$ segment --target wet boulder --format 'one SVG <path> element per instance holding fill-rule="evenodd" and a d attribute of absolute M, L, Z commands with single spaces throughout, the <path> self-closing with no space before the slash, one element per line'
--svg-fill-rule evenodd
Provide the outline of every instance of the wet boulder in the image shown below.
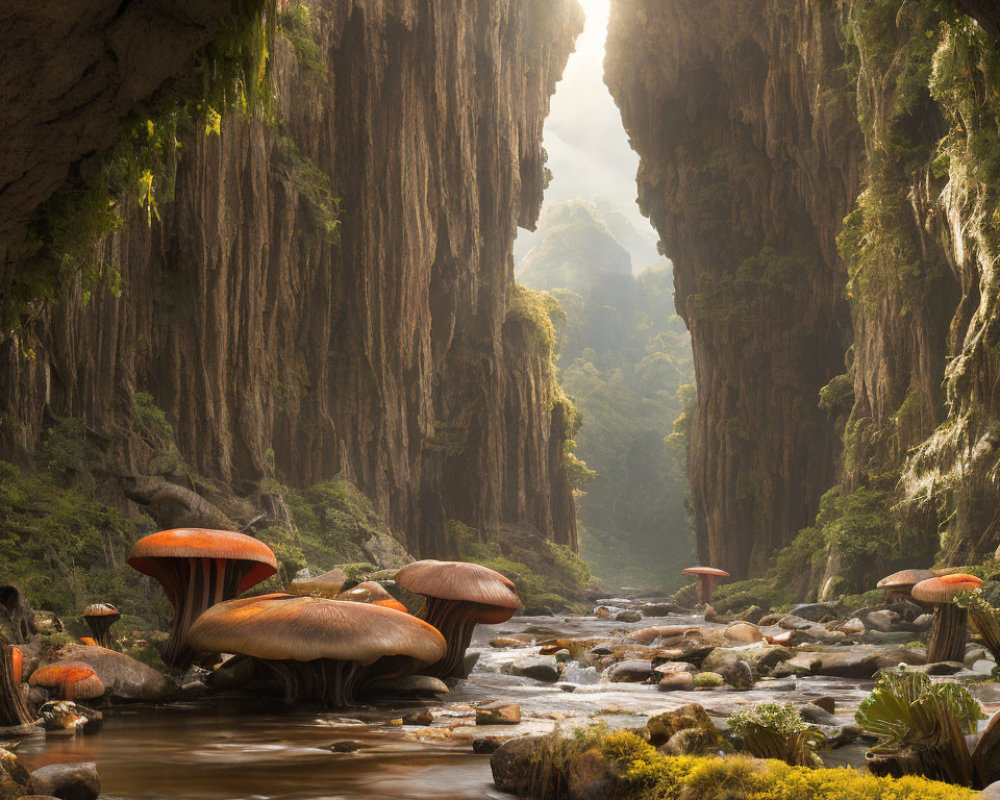
<path fill-rule="evenodd" d="M 615 615 L 615 621 L 623 623 L 634 623 L 639 622 L 642 618 L 642 614 L 635 610 L 624 610 Z"/>
<path fill-rule="evenodd" d="M 653 746 L 659 747 L 665 744 L 677 733 L 682 730 L 692 729 L 703 732 L 710 737 L 714 737 L 715 749 L 719 749 L 722 744 L 722 738 L 703 707 L 696 703 L 688 703 L 670 711 L 664 712 L 648 718 L 646 725 L 646 737 Z"/>
<path fill-rule="evenodd" d="M 30 794 L 32 790 L 32 783 L 28 772 L 20 762 L 15 754 L 5 749 L 0 749 L 0 800 L 15 800 L 23 795 Z"/>
<path fill-rule="evenodd" d="M 738 644 L 744 645 L 757 643 L 763 641 L 763 635 L 755 624 L 747 622 L 737 622 L 730 625 L 725 629 L 724 634 L 727 641 Z"/>
<path fill-rule="evenodd" d="M 694 689 L 694 677 L 692 673 L 684 671 L 675 671 L 671 672 L 663 673 L 658 683 L 658 689 L 661 691 L 690 691 Z"/>
<path fill-rule="evenodd" d="M 553 656 L 545 656 L 538 655 L 524 657 L 502 667 L 502 672 L 515 676 L 524 677 L 543 682 L 553 683 L 558 681 L 560 676 L 558 663 Z"/>
<path fill-rule="evenodd" d="M 47 663 L 72 661 L 85 663 L 97 673 L 106 688 L 107 696 L 113 699 L 126 701 L 157 702 L 172 698 L 176 693 L 176 686 L 169 678 L 146 665 L 122 653 L 95 646 L 69 644 L 59 649 Z"/>
<path fill-rule="evenodd" d="M 39 768 L 30 774 L 35 793 L 47 794 L 65 800 L 96 800 L 100 794 L 102 784 L 94 762 L 85 762 L 81 763 L 53 764 Z"/>
<path fill-rule="evenodd" d="M 653 669 L 651 660 L 645 659 L 628 659 L 612 666 L 608 673 L 608 677 L 611 682 L 620 682 L 639 683 L 650 679 L 655 674 Z"/>
<path fill-rule="evenodd" d="M 519 705 L 513 704 L 507 704 L 497 701 L 480 706 L 476 710 L 475 725 L 515 725 L 521 722 L 521 709 Z"/>
<path fill-rule="evenodd" d="M 868 680 L 873 678 L 880 670 L 903 663 L 912 665 L 924 663 L 924 656 L 916 651 L 903 648 L 874 648 L 858 647 L 845 652 L 829 651 L 800 653 L 784 663 L 781 674 L 816 674 L 825 676 Z M 776 669 L 773 674 L 778 675 L 780 670 Z M 801 669 L 808 672 L 796 672 Z"/>
<path fill-rule="evenodd" d="M 824 603 L 802 604 L 791 609 L 790 614 L 805 620 L 817 623 L 826 622 L 837 618 L 837 613 L 835 608 L 832 604 Z"/>
<path fill-rule="evenodd" d="M 676 613 L 679 609 L 675 604 L 669 603 L 649 603 L 640 608 L 641 612 L 644 617 L 664 617 Z"/>

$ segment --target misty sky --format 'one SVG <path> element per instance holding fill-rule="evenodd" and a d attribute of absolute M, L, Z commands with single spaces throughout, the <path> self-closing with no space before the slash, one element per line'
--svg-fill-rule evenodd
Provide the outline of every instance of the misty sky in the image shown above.
<path fill-rule="evenodd" d="M 649 241 L 649 252 L 634 256 L 633 270 L 638 271 L 663 259 L 656 252 L 657 236 L 647 220 L 640 214 L 635 202 L 636 194 L 635 177 L 639 158 L 629 147 L 618 110 L 603 80 L 604 48 L 609 11 L 609 0 L 580 0 L 587 17 L 585 30 L 576 41 L 576 52 L 571 55 L 562 80 L 558 83 L 544 131 L 544 145 L 548 153 L 548 167 L 552 170 L 553 178 L 545 194 L 545 204 L 582 197 L 588 199 L 605 196 L 628 215 L 633 224 Z M 521 230 L 517 249 L 521 256 L 535 237 Z"/>

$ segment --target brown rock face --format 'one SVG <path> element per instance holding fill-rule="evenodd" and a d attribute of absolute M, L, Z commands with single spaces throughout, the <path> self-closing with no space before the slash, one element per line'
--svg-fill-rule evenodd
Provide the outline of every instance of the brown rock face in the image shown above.
<path fill-rule="evenodd" d="M 1000 19 L 994 2 L 956 0 L 955 7 L 976 17 L 979 27 L 929 4 L 852 1 L 831 5 L 798 0 L 618 2 L 614 4 L 605 73 L 641 162 L 638 180 L 640 201 L 675 263 L 677 309 L 691 327 L 699 395 L 690 453 L 692 496 L 703 560 L 738 575 L 764 572 L 772 555 L 820 512 L 802 547 L 830 550 L 824 581 L 803 579 L 801 589 L 832 588 L 862 589 L 892 568 L 929 563 L 942 542 L 946 558 L 964 564 L 989 554 L 1000 543 L 997 372 L 997 219 L 996 133 L 1000 110 L 994 92 Z M 835 488 L 819 507 L 821 492 Z"/>
<path fill-rule="evenodd" d="M 0 162 L 0 265 L 4 282 L 11 279 L 24 252 L 28 224 L 36 207 L 62 186 L 80 160 L 116 143 L 120 120 L 140 102 L 154 93 L 164 82 L 190 68 L 196 53 L 218 36 L 221 22 L 241 5 L 235 0 L 143 0 L 126 4 L 113 0 L 10 0 L 0 8 L 0 40 L 3 46 L 0 58 L 0 95 L 3 99 L 0 115 L 0 135 L 5 151 Z"/>
<path fill-rule="evenodd" d="M 111 244 L 125 283 L 120 298 L 101 290 L 84 305 L 79 286 L 6 349 L 0 369 L 1 405 L 10 424 L 0 429 L 0 454 L 23 458 L 36 446 L 46 414 L 81 417 L 101 439 L 112 474 L 149 475 L 162 471 L 135 421 L 135 393 L 149 392 L 175 429 L 179 450 L 193 470 L 238 496 L 255 496 L 265 476 L 300 488 L 341 472 L 359 486 L 417 555 L 436 555 L 449 518 L 480 528 L 525 521 L 556 542 L 576 545 L 574 506 L 562 459 L 566 424 L 544 353 L 521 317 L 505 313 L 512 284 L 511 249 L 516 224 L 532 225 L 541 201 L 543 175 L 540 139 L 548 102 L 583 20 L 574 0 L 547 3 L 453 0 L 430 4 L 360 0 L 348 3 L 318 2 L 312 7 L 313 34 L 325 68 L 321 74 L 299 63 L 288 41 L 278 37 L 274 67 L 281 123 L 275 126 L 234 116 L 223 119 L 221 136 L 201 135 L 184 144 L 173 203 L 161 205 L 162 222 L 134 219 Z M 317 224 L 316 176 L 326 175 L 342 206 L 339 244 L 332 244 Z"/>
<path fill-rule="evenodd" d="M 675 0 L 613 4 L 605 77 L 621 109 L 626 129 L 642 160 L 638 176 L 640 206 L 653 222 L 675 267 L 677 308 L 692 332 L 698 398 L 690 452 L 692 496 L 701 560 L 740 576 L 763 569 L 774 549 L 812 521 L 820 495 L 835 481 L 839 435 L 828 414 L 817 407 L 818 390 L 844 369 L 844 354 L 849 338 L 849 318 L 834 238 L 855 194 L 859 138 L 845 97 L 834 15 L 812 3 Z"/>

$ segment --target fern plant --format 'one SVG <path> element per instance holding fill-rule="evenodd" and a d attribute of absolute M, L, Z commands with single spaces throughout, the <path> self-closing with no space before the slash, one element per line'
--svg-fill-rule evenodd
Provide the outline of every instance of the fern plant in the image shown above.
<path fill-rule="evenodd" d="M 971 758 L 964 736 L 976 733 L 978 721 L 984 718 L 978 703 L 964 687 L 950 683 L 934 684 L 925 673 L 908 669 L 902 664 L 899 668 L 883 670 L 871 695 L 862 702 L 856 715 L 856 721 L 866 731 L 881 737 L 881 741 L 866 754 L 870 770 L 875 774 L 899 777 L 905 774 L 918 774 L 928 778 L 971 786 L 973 774 Z"/>
<path fill-rule="evenodd" d="M 739 709 L 729 716 L 727 722 L 741 749 L 756 757 L 782 760 L 793 766 L 822 767 L 822 761 L 816 751 L 826 743 L 826 735 L 809 727 L 792 704 L 759 703 Z"/>

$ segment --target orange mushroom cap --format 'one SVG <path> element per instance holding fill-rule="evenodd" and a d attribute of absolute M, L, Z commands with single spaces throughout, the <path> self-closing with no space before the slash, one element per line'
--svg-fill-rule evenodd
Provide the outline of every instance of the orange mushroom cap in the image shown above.
<path fill-rule="evenodd" d="M 730 573 L 720 569 L 710 567 L 698 566 L 686 568 L 681 571 L 681 574 L 686 574 L 705 575 L 717 577 L 730 577 Z"/>
<path fill-rule="evenodd" d="M 19 647 L 11 646 L 11 658 L 13 670 L 14 683 L 20 683 L 22 678 L 23 658 L 23 652 Z"/>
<path fill-rule="evenodd" d="M 394 598 L 389 598 L 389 599 L 373 601 L 372 605 L 380 606 L 398 611 L 404 613 L 409 613 L 409 611 L 404 604 Z"/>
<path fill-rule="evenodd" d="M 438 661 L 447 651 L 445 640 L 437 629 L 413 616 L 370 604 L 332 600 L 314 597 L 272 594 L 223 602 L 208 609 L 192 624 L 187 640 L 194 649 L 206 652 L 238 653 L 266 660 L 311 661 L 322 658 L 369 664 L 386 655 L 404 655 L 428 664 Z"/>
<path fill-rule="evenodd" d="M 95 639 L 92 637 L 80 637 L 79 642 L 84 645 L 91 646 L 99 646 Z"/>
<path fill-rule="evenodd" d="M 408 591 L 429 597 L 476 604 L 483 607 L 478 620 L 484 623 L 494 624 L 508 620 L 520 605 L 513 582 L 497 571 L 473 563 L 440 561 L 429 559 L 410 563 L 399 570 L 395 578 L 397 584 Z"/>
<path fill-rule="evenodd" d="M 911 596 L 916 600 L 932 603 L 950 603 L 958 593 L 979 588 L 984 582 L 977 577 L 963 573 L 953 573 L 924 580 L 914 585 L 911 591 Z"/>
<path fill-rule="evenodd" d="M 87 665 L 80 662 L 71 662 L 67 661 L 49 665 L 38 669 L 32 674 L 29 681 L 30 685 L 57 690 L 65 699 L 90 699 L 99 697 L 105 693 L 104 684 L 94 670 Z"/>
<path fill-rule="evenodd" d="M 139 572 L 157 578 L 162 574 L 161 559 L 183 559 L 194 558 L 254 562 L 252 567 L 241 577 L 238 592 L 243 592 L 274 574 L 277 570 L 276 556 L 267 545 L 254 537 L 237 532 L 206 529 L 171 529 L 147 535 L 133 545 L 127 562 Z"/>

